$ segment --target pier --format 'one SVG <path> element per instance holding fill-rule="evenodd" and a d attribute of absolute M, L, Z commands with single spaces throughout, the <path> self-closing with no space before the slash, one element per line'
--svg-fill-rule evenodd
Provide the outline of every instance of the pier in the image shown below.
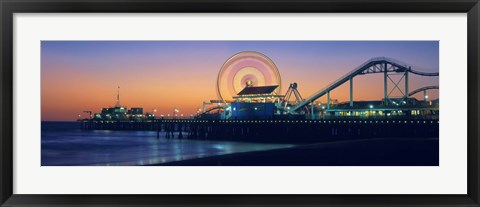
<path fill-rule="evenodd" d="M 408 138 L 429 137 L 439 137 L 439 120 L 415 119 L 359 119 L 298 120 L 200 120 L 178 119 L 156 119 L 151 121 L 137 122 L 107 121 L 82 121 L 80 128 L 88 130 L 144 130 L 157 132 L 157 138 L 164 137 L 168 139 L 216 140 L 227 140 L 232 141 L 255 142 L 284 143 L 299 143 L 306 142 L 311 143 L 339 139 L 346 139 L 402 137 Z"/>

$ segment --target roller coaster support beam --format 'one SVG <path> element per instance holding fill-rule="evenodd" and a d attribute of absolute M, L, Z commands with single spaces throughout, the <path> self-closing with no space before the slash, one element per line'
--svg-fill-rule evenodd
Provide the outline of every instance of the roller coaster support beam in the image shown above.
<path fill-rule="evenodd" d="M 387 63 L 384 63 L 384 105 L 387 106 L 388 100 L 388 94 L 387 90 L 388 90 L 387 80 L 388 76 L 387 71 Z"/>
<path fill-rule="evenodd" d="M 424 92 L 424 102 L 427 103 L 427 93 L 426 92 L 427 90 L 422 91 Z"/>
<path fill-rule="evenodd" d="M 409 69 L 405 71 L 404 78 L 405 76 L 405 92 L 404 97 L 405 101 L 407 101 L 409 92 L 409 81 L 408 83 L 409 79 L 408 76 L 409 72 L 407 72 L 411 70 L 411 67 L 409 67 Z"/>
<path fill-rule="evenodd" d="M 328 91 L 327 94 L 327 109 L 330 109 L 330 91 Z"/>
<path fill-rule="evenodd" d="M 314 104 L 315 103 L 311 102 L 311 112 L 310 110 L 311 116 L 312 121 L 314 118 Z"/>
<path fill-rule="evenodd" d="M 353 77 L 350 77 L 350 107 L 353 107 Z"/>

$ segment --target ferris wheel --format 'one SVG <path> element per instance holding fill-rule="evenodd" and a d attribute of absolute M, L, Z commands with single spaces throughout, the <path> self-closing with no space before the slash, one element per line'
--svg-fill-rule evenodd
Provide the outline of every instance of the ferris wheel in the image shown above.
<path fill-rule="evenodd" d="M 281 90 L 281 78 L 278 69 L 271 59 L 259 52 L 247 51 L 238 53 L 229 58 L 222 66 L 217 79 L 217 93 L 220 99 L 224 101 L 231 99 L 247 86 L 267 86 L 278 85 L 278 87 L 273 93 L 279 94 Z"/>

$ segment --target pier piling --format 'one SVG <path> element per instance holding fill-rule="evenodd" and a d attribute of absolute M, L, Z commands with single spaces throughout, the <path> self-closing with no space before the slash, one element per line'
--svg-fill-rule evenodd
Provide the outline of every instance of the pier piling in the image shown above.
<path fill-rule="evenodd" d="M 80 125 L 81 129 L 88 130 L 155 130 L 157 139 L 159 140 L 162 129 L 165 133 L 165 139 L 171 139 L 175 138 L 182 139 L 217 140 L 244 141 L 253 142 L 269 142 L 274 143 L 281 142 L 285 143 L 306 142 L 318 142 L 326 140 L 371 138 L 386 138 L 390 137 L 395 138 L 438 137 L 439 133 L 439 124 L 438 120 L 420 119 L 404 119 L 400 120 L 394 119 L 326 119 L 324 120 L 214 120 L 157 120 L 153 123 L 129 122 L 107 122 L 83 121 Z M 178 132 L 178 136 L 174 135 Z"/>

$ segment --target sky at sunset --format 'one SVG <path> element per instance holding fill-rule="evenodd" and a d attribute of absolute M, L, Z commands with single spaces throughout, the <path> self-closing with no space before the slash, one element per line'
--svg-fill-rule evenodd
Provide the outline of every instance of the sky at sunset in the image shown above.
<path fill-rule="evenodd" d="M 427 72 L 439 72 L 439 41 L 434 41 L 41 41 L 41 115 L 43 121 L 72 121 L 77 119 L 80 113 L 84 117 L 89 116 L 82 112 L 88 110 L 97 113 L 104 107 L 115 106 L 117 86 L 120 86 L 121 105 L 128 107 L 143 107 L 145 112 L 151 112 L 156 109 L 156 115 L 172 113 L 173 108 L 177 107 L 186 116 L 195 113 L 197 109 L 202 107 L 202 101 L 217 99 L 216 84 L 217 75 L 224 62 L 236 53 L 244 51 L 257 51 L 269 57 L 276 65 L 280 73 L 282 81 L 281 95 L 285 93 L 290 83 L 297 82 L 299 93 L 306 98 L 373 57 L 390 57 L 407 63 L 417 70 Z M 354 82 L 354 100 L 379 100 L 383 98 L 383 74 L 356 76 Z M 426 77 L 410 74 L 409 85 L 410 91 L 425 86 L 438 85 L 438 77 Z M 349 82 L 331 92 L 331 98 L 341 102 L 349 100 Z M 438 90 L 428 91 L 429 99 L 438 99 Z M 322 97 L 318 100 L 326 103 L 326 97 Z M 416 98 L 420 99 L 423 94 L 416 94 Z M 400 94 L 395 91 L 394 96 Z"/>

